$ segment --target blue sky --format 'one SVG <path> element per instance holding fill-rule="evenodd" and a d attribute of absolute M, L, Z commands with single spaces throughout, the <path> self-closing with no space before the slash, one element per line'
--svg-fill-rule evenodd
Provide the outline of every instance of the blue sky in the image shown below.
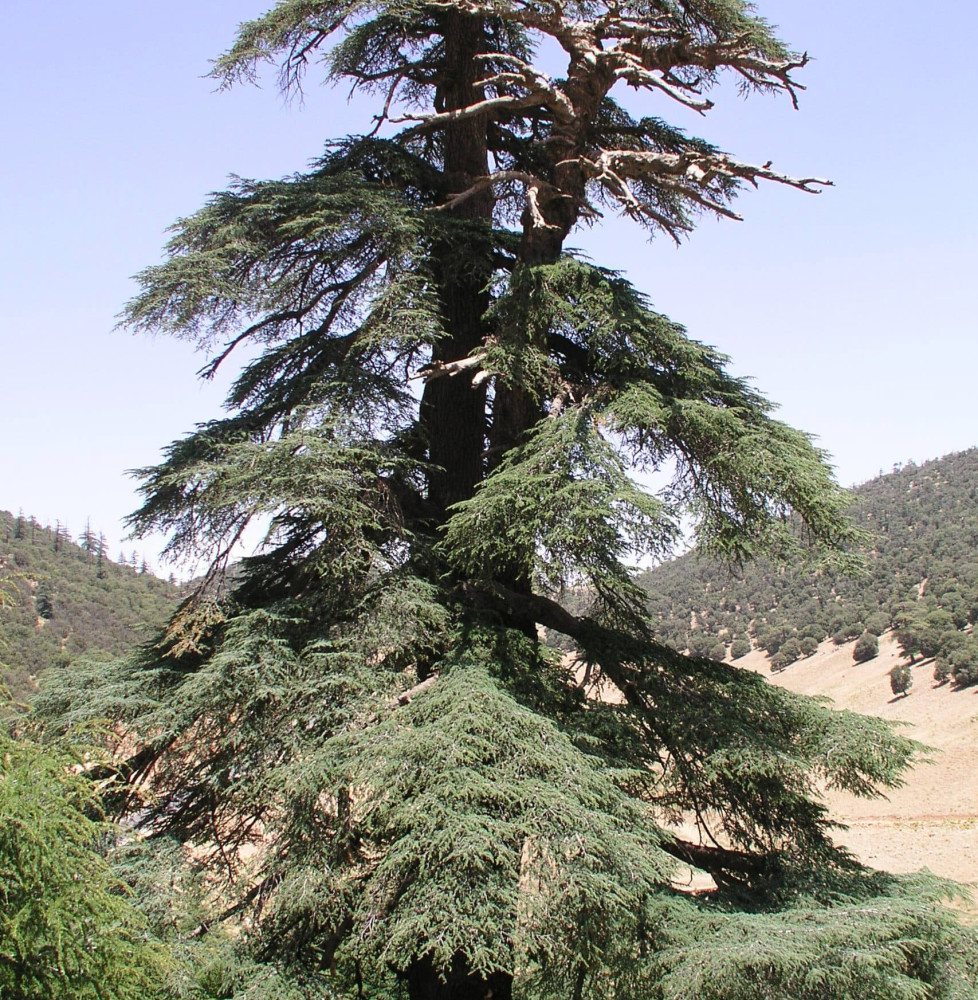
<path fill-rule="evenodd" d="M 782 418 L 814 434 L 833 457 L 843 484 L 860 482 L 906 459 L 922 460 L 978 444 L 975 234 L 978 212 L 970 175 L 978 158 L 970 47 L 978 30 L 978 6 L 949 0 L 931 2 L 760 0 L 759 8 L 792 44 L 815 58 L 799 75 L 808 88 L 797 113 L 786 100 L 719 92 L 715 109 L 705 120 L 651 100 L 644 108 L 682 123 L 744 160 L 767 161 L 785 172 L 830 177 L 836 186 L 817 198 L 768 186 L 740 200 L 744 223 L 705 221 L 679 249 L 663 238 L 650 244 L 629 223 L 612 219 L 571 239 L 598 262 L 622 269 L 665 312 L 732 357 L 734 368 L 780 405 Z M 218 412 L 223 383 L 199 384 L 194 374 L 206 359 L 184 343 L 114 331 L 114 317 L 134 289 L 129 276 L 159 258 L 166 225 L 195 209 L 233 173 L 253 177 L 278 176 L 304 167 L 327 139 L 363 128 L 366 112 L 311 81 L 303 104 L 285 104 L 272 84 L 219 94 L 204 74 L 242 21 L 265 9 L 251 0 L 157 3 L 4 0 L 0 7 L 0 81 L 3 89 L 0 200 L 5 237 L 0 252 L 0 509 L 23 509 L 49 524 L 60 518 L 76 534 L 89 516 L 117 553 L 123 518 L 139 502 L 125 470 L 155 462 L 162 446 Z M 123 543 L 156 559 L 157 541 Z"/>

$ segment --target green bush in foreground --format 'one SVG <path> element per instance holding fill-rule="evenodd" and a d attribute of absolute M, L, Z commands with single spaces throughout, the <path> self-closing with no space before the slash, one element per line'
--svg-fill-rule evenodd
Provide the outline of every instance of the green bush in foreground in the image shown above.
<path fill-rule="evenodd" d="M 5 1000 L 145 1000 L 161 994 L 167 971 L 166 951 L 149 940 L 145 923 L 129 899 L 125 886 L 112 872 L 99 846 L 113 837 L 113 829 L 98 819 L 99 806 L 92 783 L 77 771 L 77 763 L 69 754 L 24 740 L 15 740 L 0 728 L 0 996 Z"/>

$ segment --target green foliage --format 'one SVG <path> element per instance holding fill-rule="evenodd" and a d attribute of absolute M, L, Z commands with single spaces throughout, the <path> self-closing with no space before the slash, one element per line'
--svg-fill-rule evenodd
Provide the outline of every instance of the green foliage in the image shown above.
<path fill-rule="evenodd" d="M 975 498 L 978 493 L 978 450 L 971 450 L 918 466 L 911 465 L 855 488 L 851 516 L 871 539 L 862 574 L 846 575 L 829 568 L 785 567 L 762 558 L 736 572 L 699 553 L 672 561 L 639 576 L 638 581 L 647 591 L 660 636 L 671 643 L 682 643 L 692 613 L 710 635 L 751 626 L 757 643 L 773 657 L 790 638 L 831 636 L 837 646 L 858 639 L 865 630 L 878 636 L 891 627 L 906 657 L 946 655 L 962 636 L 960 629 L 973 620 L 978 598 L 978 567 L 971 542 L 978 534 Z"/>
<path fill-rule="evenodd" d="M 163 995 L 168 969 L 166 951 L 147 937 L 146 926 L 98 847 L 113 838 L 113 829 L 99 820 L 98 798 L 91 783 L 77 770 L 77 761 L 65 752 L 21 739 L 13 740 L 0 728 L 0 994 L 13 1000 L 32 1000 L 37 997 L 70 1000 L 142 1000 Z"/>
<path fill-rule="evenodd" d="M 383 100 L 374 136 L 334 142 L 308 172 L 277 181 L 238 181 L 175 226 L 164 262 L 143 272 L 127 325 L 185 338 L 213 352 L 208 377 L 242 344 L 250 356 L 227 396 L 227 414 L 168 447 L 161 464 L 142 471 L 142 502 L 131 527 L 168 534 L 169 554 L 207 557 L 212 567 L 154 639 L 115 661 L 48 673 L 36 710 L 46 733 L 81 732 L 114 751 L 100 766 L 107 804 L 153 836 L 121 862 L 152 923 L 184 945 L 177 991 L 190 998 L 319 996 L 475 1000 L 745 995 L 763 979 L 771 996 L 880 995 L 884 979 L 900 994 L 949 998 L 967 987 L 969 944 L 950 918 L 832 846 L 822 794 L 827 787 L 871 797 L 894 785 L 920 748 L 881 721 L 836 711 L 706 655 L 720 636 L 719 615 L 688 613 L 671 646 L 628 566 L 635 552 L 661 557 L 687 523 L 703 549 L 737 564 L 760 554 L 848 566 L 857 536 L 845 514 L 850 499 L 809 437 L 773 419 L 771 404 L 622 278 L 567 251 L 563 241 L 604 202 L 621 206 L 647 226 L 678 237 L 701 209 L 725 216 L 740 184 L 765 178 L 811 187 L 734 160 L 657 118 L 633 119 L 612 100 L 616 58 L 634 61 L 626 81 L 699 100 L 721 67 L 733 68 L 748 87 L 794 91 L 792 55 L 748 4 L 735 0 L 563 10 L 511 2 L 487 8 L 286 0 L 248 24 L 214 72 L 228 84 L 275 60 L 288 90 L 318 52 L 328 79 L 346 78 Z M 763 608 L 723 597 L 728 633 L 747 634 L 787 663 L 829 630 L 813 612 L 823 593 L 809 585 L 803 619 L 773 621 L 778 592 L 765 591 Z M 703 899 L 677 890 L 680 862 L 712 876 L 716 889 Z M 263 542 L 228 575 L 225 565 L 251 523 L 263 526 Z M 528 63 L 537 47 L 568 59 L 567 75 L 544 77 Z M 668 481 L 654 494 L 635 481 L 636 468 Z M 540 628 L 558 636 L 574 657 L 542 646 Z M 387 114 L 396 106 L 412 116 L 398 133 Z M 762 917 L 767 951 L 746 933 Z M 688 819 L 697 829 L 694 843 L 674 833 Z M 860 606 L 833 627 L 867 617 Z M 109 719 L 100 736 L 84 723 Z"/>
<path fill-rule="evenodd" d="M 965 642 L 956 645 L 946 656 L 950 663 L 952 677 L 957 686 L 968 686 L 978 684 L 978 641 L 972 633 Z"/>
<path fill-rule="evenodd" d="M 970 946 L 967 935 L 955 927 L 946 910 L 923 901 L 933 896 L 934 886 L 922 879 L 911 879 L 905 884 L 891 883 L 871 899 L 846 898 L 845 893 L 827 910 L 802 903 L 785 914 L 754 913 L 730 915 L 706 912 L 699 915 L 692 928 L 671 914 L 659 924 L 666 947 L 656 953 L 648 977 L 648 995 L 671 1000 L 755 1000 L 758 996 L 780 1000 L 846 1000 L 855 996 L 884 1000 L 938 996 L 970 996 L 972 970 L 963 955 Z M 958 938 L 961 951 L 934 945 L 943 937 Z"/>
<path fill-rule="evenodd" d="M 879 652 L 879 644 L 877 636 L 867 630 L 860 638 L 855 645 L 853 652 L 853 658 L 855 662 L 860 663 L 865 662 L 876 657 Z"/>
<path fill-rule="evenodd" d="M 747 655 L 751 650 L 751 645 L 749 641 L 744 639 L 737 639 L 730 645 L 730 658 L 735 660 Z"/>
<path fill-rule="evenodd" d="M 104 561 L 101 579 L 85 550 L 67 540 L 59 527 L 55 548 L 55 533 L 29 519 L 19 538 L 14 538 L 15 517 L 0 510 L 0 583 L 9 593 L 8 605 L 0 611 L 5 648 L 2 661 L 7 669 L 2 677 L 15 701 L 28 704 L 34 697 L 37 679 L 53 666 L 61 668 L 84 656 L 121 655 L 135 643 L 150 636 L 177 604 L 178 588 L 149 574 L 137 574 L 133 568 Z"/>
<path fill-rule="evenodd" d="M 906 665 L 898 664 L 891 669 L 890 674 L 890 684 L 892 692 L 895 696 L 908 695 L 912 686 L 913 678 L 911 668 Z"/>
<path fill-rule="evenodd" d="M 881 612 L 876 612 L 867 616 L 865 622 L 866 631 L 878 637 L 882 635 L 890 626 L 890 620 L 888 616 Z"/>

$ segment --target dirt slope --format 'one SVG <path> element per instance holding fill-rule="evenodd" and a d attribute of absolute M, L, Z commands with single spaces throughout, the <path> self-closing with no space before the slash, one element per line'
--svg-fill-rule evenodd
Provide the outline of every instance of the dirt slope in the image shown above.
<path fill-rule="evenodd" d="M 880 639 L 880 655 L 867 663 L 855 664 L 852 659 L 853 643 L 838 647 L 824 642 L 814 656 L 799 661 L 780 673 L 771 675 L 766 656 L 756 650 L 736 663 L 758 671 L 775 683 L 802 694 L 828 696 L 837 706 L 907 724 L 903 732 L 935 749 L 929 763 L 921 763 L 909 774 L 904 787 L 890 791 L 886 799 L 862 800 L 849 795 L 831 794 L 828 800 L 832 815 L 849 828 L 838 832 L 837 839 L 871 866 L 899 873 L 924 869 L 963 882 L 978 882 L 978 689 L 952 690 L 949 685 L 934 686 L 932 660 L 913 666 L 913 685 L 908 697 L 893 698 L 889 685 L 889 670 L 901 660 L 895 642 L 887 634 Z"/>

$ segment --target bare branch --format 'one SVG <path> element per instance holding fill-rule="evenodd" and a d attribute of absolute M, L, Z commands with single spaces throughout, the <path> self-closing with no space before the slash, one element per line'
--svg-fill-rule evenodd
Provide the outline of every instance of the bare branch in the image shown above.
<path fill-rule="evenodd" d="M 458 360 L 445 362 L 441 361 L 432 362 L 424 366 L 416 373 L 409 377 L 413 380 L 423 379 L 426 383 L 436 378 L 447 376 L 454 376 L 471 369 L 479 367 L 486 356 L 486 352 L 484 351 Z"/>
<path fill-rule="evenodd" d="M 416 696 L 424 692 L 434 685 L 438 678 L 438 674 L 433 674 L 417 684 L 399 694 L 390 700 L 388 707 L 392 709 L 408 705 Z"/>

